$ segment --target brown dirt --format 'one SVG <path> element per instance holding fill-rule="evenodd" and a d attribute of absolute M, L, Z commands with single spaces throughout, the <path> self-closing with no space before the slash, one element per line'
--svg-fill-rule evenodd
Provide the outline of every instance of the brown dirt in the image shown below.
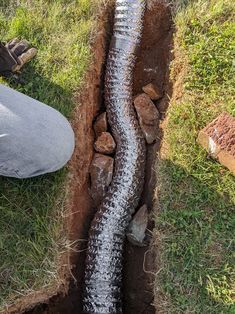
<path fill-rule="evenodd" d="M 70 165 L 70 175 L 68 187 L 69 193 L 66 219 L 69 238 L 74 243 L 73 248 L 74 252 L 70 252 L 66 265 L 67 274 L 65 277 L 64 284 L 57 288 L 57 296 L 55 290 L 51 293 L 46 293 L 42 299 L 38 301 L 39 305 L 24 314 L 65 314 L 82 313 L 81 304 L 81 295 L 83 279 L 86 243 L 90 222 L 95 210 L 89 194 L 89 168 L 93 153 L 94 133 L 92 129 L 92 124 L 95 118 L 103 107 L 103 84 L 104 64 L 111 32 L 112 20 L 112 15 L 109 8 L 102 18 L 94 46 L 94 61 L 86 79 L 87 85 L 76 99 L 78 106 L 74 113 L 73 126 L 77 140 L 75 152 Z M 168 103 L 168 96 L 170 92 L 168 67 L 169 63 L 173 31 L 170 10 L 158 1 L 152 1 L 151 9 L 147 10 L 145 17 L 144 32 L 141 48 L 134 75 L 134 95 L 141 93 L 143 86 L 151 82 L 155 83 L 162 90 L 164 95 L 162 99 L 155 102 L 163 119 Z M 154 275 L 156 259 L 156 253 L 151 243 L 147 247 L 139 248 L 127 243 L 125 248 L 124 269 L 124 313 L 129 314 L 143 313 L 148 314 L 155 313 L 153 290 Z M 154 167 L 159 149 L 162 135 L 159 127 L 159 137 L 155 144 L 148 145 L 145 188 L 139 205 L 148 204 L 150 218 L 152 214 L 153 198 L 156 178 Z M 151 234 L 153 224 L 152 219 L 148 225 Z M 21 313 L 18 307 L 18 311 L 10 313 Z"/>
<path fill-rule="evenodd" d="M 227 113 L 226 112 L 221 114 L 217 118 L 207 125 L 202 131 L 203 131 L 211 137 L 217 145 L 219 145 L 221 149 L 226 151 L 230 153 L 234 158 L 235 156 L 235 118 L 231 116 Z"/>
<path fill-rule="evenodd" d="M 170 9 L 163 4 L 155 1 L 147 11 L 145 15 L 144 31 L 143 35 L 141 48 L 134 75 L 134 95 L 138 94 L 142 92 L 142 87 L 153 81 L 162 91 L 164 96 L 161 100 L 155 102 L 163 120 L 168 104 L 168 95 L 171 94 L 171 88 L 169 84 L 169 62 L 171 58 L 170 54 L 172 41 L 173 27 L 171 16 Z M 155 278 L 156 264 L 156 252 L 150 240 L 149 247 L 133 247 L 130 243 L 126 243 L 124 263 L 124 313 L 129 314 L 148 314 L 155 313 L 153 287 Z M 152 213 L 154 192 L 156 185 L 156 177 L 155 166 L 156 160 L 160 147 L 162 134 L 160 127 L 157 141 L 153 144 L 147 146 L 147 165 L 146 163 L 145 185 L 140 205 L 147 204 L 151 219 L 153 214 Z M 151 220 L 148 227 L 150 238 L 154 222 Z"/>

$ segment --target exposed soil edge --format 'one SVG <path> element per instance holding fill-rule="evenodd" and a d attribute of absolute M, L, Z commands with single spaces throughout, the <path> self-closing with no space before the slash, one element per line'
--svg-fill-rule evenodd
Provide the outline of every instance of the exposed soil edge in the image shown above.
<path fill-rule="evenodd" d="M 165 141 L 164 134 L 166 128 L 168 124 L 168 119 L 167 112 L 173 104 L 180 102 L 184 95 L 183 81 L 187 73 L 188 68 L 188 64 L 187 59 L 182 50 L 178 45 L 175 35 L 172 44 L 171 53 L 168 72 L 168 78 L 169 78 L 166 90 L 167 96 L 167 100 L 168 104 L 167 109 L 165 113 L 166 116 L 161 125 L 162 138 L 159 152 L 159 156 L 156 162 L 155 167 L 157 173 L 160 166 L 160 161 L 165 159 L 168 150 L 168 146 Z M 155 262 L 156 268 L 156 274 L 154 288 L 154 304 L 156 311 L 156 313 L 161 314 L 169 313 L 171 305 L 171 302 L 167 295 L 165 295 L 161 289 L 160 283 L 158 279 L 158 276 L 163 268 L 164 268 L 164 264 L 162 258 L 162 252 L 164 249 L 162 245 L 162 236 L 160 232 L 155 228 L 153 231 L 153 245 L 154 249 L 157 253 Z M 161 210 L 161 206 L 159 200 L 161 185 L 161 179 L 158 179 L 156 183 L 155 189 L 154 204 L 154 212 L 155 218 L 160 214 Z M 176 34 L 175 24 L 173 33 Z M 172 13 L 174 15 L 174 7 Z"/>
<path fill-rule="evenodd" d="M 97 18 L 97 23 L 95 37 L 92 44 L 93 58 L 92 63 L 87 72 L 84 82 L 86 82 L 81 91 L 74 98 L 77 105 L 74 111 L 72 120 L 71 122 L 75 133 L 76 145 L 74 154 L 69 164 L 69 171 L 66 185 L 66 189 L 68 193 L 65 204 L 65 224 L 69 240 L 72 249 L 62 253 L 58 262 L 58 269 L 59 277 L 53 285 L 40 291 L 37 291 L 22 297 L 15 303 L 4 307 L 0 312 L 0 314 L 20 314 L 33 308 L 42 303 L 48 303 L 53 296 L 60 295 L 67 295 L 71 281 L 76 279 L 72 273 L 74 268 L 78 261 L 78 250 L 84 249 L 84 242 L 78 243 L 78 239 L 86 239 L 89 222 L 94 213 L 92 209 L 92 201 L 89 194 L 89 167 L 93 153 L 93 148 L 94 136 L 92 128 L 93 121 L 101 106 L 102 78 L 103 69 L 107 48 L 107 40 L 109 23 L 112 16 L 113 3 L 110 3 L 102 9 Z M 79 123 L 85 119 L 87 123 Z M 79 219 L 81 224 L 76 224 Z"/>
<path fill-rule="evenodd" d="M 168 96 L 171 94 L 171 86 L 169 82 L 169 63 L 171 59 L 171 54 L 173 31 L 173 23 L 170 8 L 165 1 L 157 0 L 149 0 L 147 3 L 148 7 L 145 15 L 144 30 L 140 54 L 138 58 L 134 75 L 134 94 L 141 93 L 143 85 L 153 82 L 163 91 L 163 98 L 155 102 L 161 117 L 161 123 L 164 119 L 169 100 Z M 126 243 L 124 263 L 124 312 L 129 314 L 144 313 L 148 314 L 155 313 L 154 302 L 154 282 L 157 265 L 156 264 L 158 253 L 155 248 L 153 239 L 147 247 L 141 248 L 135 247 L 128 243 Z M 161 144 L 162 132 L 160 123 L 158 138 L 155 143 L 147 146 L 147 156 L 144 191 L 141 198 L 140 205 L 147 204 L 149 211 L 149 216 L 150 220 L 148 225 L 149 233 L 151 236 L 154 223 L 154 206 L 153 201 L 156 184 L 157 175 L 155 165 L 158 160 L 158 156 Z"/>

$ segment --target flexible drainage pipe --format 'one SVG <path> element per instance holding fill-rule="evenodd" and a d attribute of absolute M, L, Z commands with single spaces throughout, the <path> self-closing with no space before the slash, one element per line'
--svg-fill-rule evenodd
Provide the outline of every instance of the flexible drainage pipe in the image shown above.
<path fill-rule="evenodd" d="M 145 142 L 135 114 L 132 102 L 132 91 L 133 73 L 136 57 L 136 51 L 141 39 L 145 0 L 116 0 L 114 30 L 107 63 L 105 83 L 105 99 L 109 122 L 117 144 L 117 149 L 115 159 L 115 170 L 113 180 L 107 193 L 96 214 L 91 226 L 87 253 L 85 277 L 85 284 L 83 302 L 83 312 L 100 314 L 105 313 L 122 313 L 121 283 L 122 279 L 122 259 L 126 228 L 137 205 L 143 188 L 145 160 Z"/>

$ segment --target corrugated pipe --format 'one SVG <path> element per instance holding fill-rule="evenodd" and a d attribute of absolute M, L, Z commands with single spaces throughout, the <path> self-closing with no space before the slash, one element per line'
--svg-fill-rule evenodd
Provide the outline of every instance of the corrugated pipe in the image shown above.
<path fill-rule="evenodd" d="M 116 0 L 114 31 L 109 52 L 106 71 L 105 86 L 105 99 L 109 122 L 117 145 L 114 176 L 108 191 L 97 212 L 91 225 L 86 262 L 84 295 L 83 300 L 83 312 L 100 314 L 105 313 L 122 313 L 122 298 L 121 294 L 123 249 L 125 238 L 125 232 L 133 212 L 138 204 L 144 181 L 145 155 L 145 142 L 137 120 L 133 105 L 132 87 L 133 83 L 133 70 L 136 59 L 136 53 L 141 39 L 145 6 L 145 0 Z"/>

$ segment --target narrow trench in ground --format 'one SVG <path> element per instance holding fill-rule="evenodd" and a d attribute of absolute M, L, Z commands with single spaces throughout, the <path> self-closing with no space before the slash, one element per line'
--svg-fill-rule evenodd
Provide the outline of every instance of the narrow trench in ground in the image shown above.
<path fill-rule="evenodd" d="M 104 66 L 112 30 L 112 14 L 109 9 L 102 19 L 99 31 L 94 46 L 94 65 L 88 74 L 87 79 L 88 84 L 77 101 L 82 105 L 75 112 L 75 116 L 73 124 L 77 140 L 77 147 L 71 165 L 72 177 L 70 181 L 71 197 L 70 207 L 71 213 L 68 223 L 69 234 L 72 241 L 87 238 L 90 223 L 95 210 L 89 192 L 89 167 L 93 153 L 94 134 L 92 130 L 92 124 L 95 118 L 104 108 L 103 94 Z M 143 38 L 134 74 L 134 96 L 142 92 L 142 87 L 151 82 L 161 87 L 164 96 L 155 103 L 160 113 L 161 119 L 164 119 L 171 90 L 169 79 L 169 64 L 171 57 L 173 26 L 171 17 L 170 8 L 160 3 L 156 3 L 147 9 L 145 16 Z M 125 247 L 123 276 L 124 314 L 148 314 L 155 313 L 154 302 L 154 272 L 156 268 L 156 253 L 151 247 L 151 240 L 148 247 L 136 247 L 127 242 Z M 79 252 L 70 256 L 70 264 L 75 266 L 72 270 L 74 277 L 71 281 L 68 295 L 61 294 L 53 297 L 46 303 L 40 304 L 24 314 L 73 314 L 82 313 L 81 296 L 84 269 L 85 255 L 84 249 L 87 243 L 80 242 L 77 248 Z M 156 177 L 154 167 L 160 147 L 162 135 L 161 129 L 159 127 L 159 137 L 155 143 L 147 146 L 147 159 L 145 185 L 140 204 L 147 204 L 151 218 L 148 227 L 150 235 L 153 228 L 153 199 Z"/>

